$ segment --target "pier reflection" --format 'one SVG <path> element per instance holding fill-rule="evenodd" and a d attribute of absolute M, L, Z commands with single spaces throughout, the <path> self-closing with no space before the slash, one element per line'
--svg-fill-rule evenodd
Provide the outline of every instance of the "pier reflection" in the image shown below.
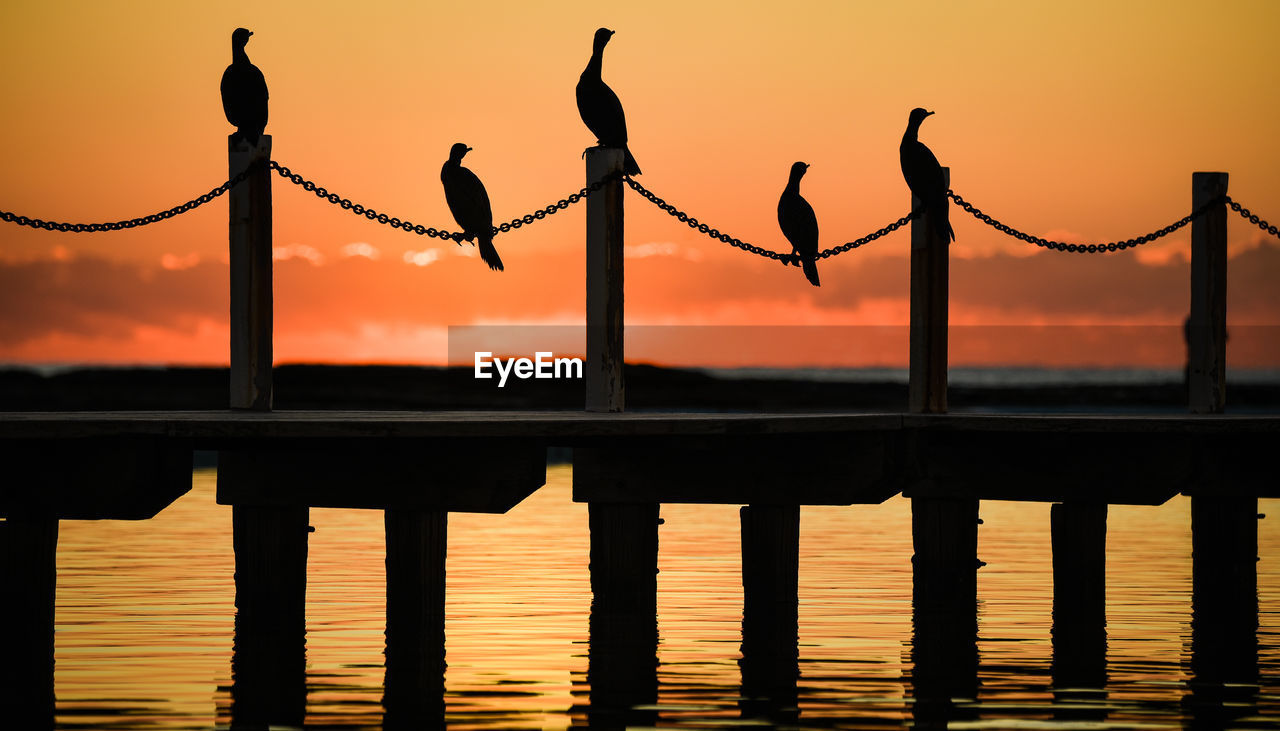
<path fill-rule="evenodd" d="M 1193 578 L 1189 692 L 1182 701 L 1195 728 L 1221 728 L 1257 713 L 1260 677 L 1258 662 L 1257 523 L 1257 499 L 1250 497 L 1192 497 Z"/>
<path fill-rule="evenodd" d="M 631 614 L 593 611 L 590 618 L 587 680 L 590 688 L 586 713 L 589 729 L 610 729 L 655 725 L 659 715 L 654 707 L 658 699 L 657 658 L 658 631 L 656 614 Z"/>
<path fill-rule="evenodd" d="M 913 610 L 913 628 L 909 675 L 910 694 L 915 698 L 910 711 L 915 726 L 921 728 L 946 728 L 950 721 L 977 718 L 977 704 L 958 702 L 976 699 L 979 685 L 978 676 L 979 656 L 978 652 L 976 614 L 972 612 L 927 611 L 917 604 Z"/>

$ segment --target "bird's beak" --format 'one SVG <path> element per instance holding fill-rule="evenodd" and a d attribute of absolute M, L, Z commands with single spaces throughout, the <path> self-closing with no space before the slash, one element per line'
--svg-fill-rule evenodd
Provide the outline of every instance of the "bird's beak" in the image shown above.
<path fill-rule="evenodd" d="M 249 36 L 252 36 L 254 32 L 250 31 L 248 33 Z"/>
<path fill-rule="evenodd" d="M 473 148 L 469 147 L 467 147 L 466 150 L 466 152 L 468 152 L 472 151 Z"/>
<path fill-rule="evenodd" d="M 615 31 L 611 30 L 608 30 L 609 35 L 610 37 L 615 34 Z"/>
<path fill-rule="evenodd" d="M 930 111 L 926 111 L 925 116 L 927 117 L 932 115 L 936 112 Z"/>

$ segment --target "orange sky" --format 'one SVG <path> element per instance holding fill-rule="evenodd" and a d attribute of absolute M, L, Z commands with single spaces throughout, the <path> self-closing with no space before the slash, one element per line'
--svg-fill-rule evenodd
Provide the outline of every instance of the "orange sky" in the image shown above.
<path fill-rule="evenodd" d="M 893 221 L 908 205 L 895 151 L 910 107 L 934 109 L 920 136 L 950 168 L 957 192 L 1014 227 L 1068 241 L 1111 241 L 1158 228 L 1187 212 L 1193 170 L 1227 170 L 1233 196 L 1272 219 L 1280 218 L 1279 4 L 1267 2 L 884 3 L 880 2 L 572 3 L 336 3 L 8 2 L 0 10 L 0 92 L 8 101 L 0 129 L 8 143 L 0 209 L 57 220 L 113 220 L 157 211 L 206 191 L 226 177 L 225 134 L 217 86 L 236 25 L 255 31 L 247 52 L 269 80 L 274 158 L 345 196 L 425 225 L 453 228 L 437 175 L 453 141 L 474 147 L 465 162 L 486 182 L 498 219 L 509 219 L 551 202 L 583 185 L 582 149 L 595 141 L 577 117 L 573 89 L 598 25 L 617 30 L 605 56 L 604 77 L 621 97 L 643 184 L 713 225 L 762 246 L 788 251 L 776 224 L 776 202 L 793 160 L 812 164 L 801 189 L 817 212 L 825 248 Z M 274 186 L 277 360 L 441 363 L 447 325 L 580 322 L 583 310 L 583 209 L 578 207 L 495 241 L 508 269 L 497 275 L 453 246 L 365 222 L 278 179 Z M 74 235 L 0 226 L 0 362 L 226 362 L 226 202 L 221 200 L 177 219 L 129 232 Z M 820 265 L 824 286 L 815 291 L 799 273 L 707 240 L 629 194 L 628 324 L 899 325 L 906 321 L 908 237 L 904 231 Z M 952 323 L 972 325 L 1078 324 L 1177 325 L 1187 310 L 1187 229 L 1135 253 L 1090 258 L 1036 251 L 954 211 Z M 1235 325 L 1280 325 L 1280 243 L 1232 217 L 1229 320 Z M 966 352 L 967 361 L 1116 364 L 1115 342 L 1085 353 L 1045 347 Z M 1233 337 L 1237 364 L 1280 366 L 1280 347 L 1259 328 L 1256 343 Z M 1174 344 L 1133 355 L 1133 364 L 1176 365 L 1180 346 Z"/>

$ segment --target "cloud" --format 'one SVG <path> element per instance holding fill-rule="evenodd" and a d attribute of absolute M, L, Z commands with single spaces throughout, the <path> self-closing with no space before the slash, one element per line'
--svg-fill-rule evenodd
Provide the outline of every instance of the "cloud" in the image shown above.
<path fill-rule="evenodd" d="M 353 242 L 342 247 L 341 254 L 344 258 L 361 257 L 375 261 L 380 258 L 381 252 L 374 246 L 366 242 Z"/>
<path fill-rule="evenodd" d="M 699 249 L 686 248 L 674 242 L 649 242 L 636 245 L 624 245 L 624 258 L 641 259 L 651 257 L 677 257 L 693 262 L 703 261 L 703 254 Z"/>
<path fill-rule="evenodd" d="M 301 259 L 307 261 L 314 266 L 321 266 L 325 261 L 325 256 L 315 248 L 304 244 L 292 243 L 284 247 L 277 247 L 273 249 L 273 261 L 286 261 L 292 259 Z"/>
<path fill-rule="evenodd" d="M 445 256 L 442 248 L 411 251 L 399 258 L 338 257 L 319 267 L 305 254 L 281 259 L 274 266 L 275 332 L 281 358 L 349 360 L 359 353 L 414 359 L 430 338 L 413 336 L 418 349 L 398 350 L 397 340 L 430 328 L 486 322 L 580 322 L 583 316 L 584 254 L 580 251 L 541 251 L 513 245 L 503 252 L 507 270 L 496 274 L 469 257 Z M 177 357 L 206 359 L 224 354 L 229 305 L 227 264 L 216 259 L 174 255 L 171 266 L 81 256 L 0 262 L 0 360 L 54 360 L 164 362 Z M 818 263 L 824 287 L 812 288 L 798 269 L 734 251 L 705 247 L 703 264 L 692 266 L 675 249 L 653 247 L 651 255 L 627 258 L 627 318 L 632 324 L 904 325 L 908 317 L 909 263 L 905 256 L 850 253 Z M 1003 254 L 951 261 L 951 313 L 953 323 L 990 326 L 1107 323 L 1180 325 L 1189 305 L 1189 265 L 1178 256 L 1161 265 L 1146 264 L 1130 251 L 1099 256 L 1048 252 L 1030 258 Z M 1233 254 L 1229 264 L 1228 312 L 1234 327 L 1280 324 L 1280 245 L 1268 242 Z"/>
<path fill-rule="evenodd" d="M 406 251 L 403 255 L 403 260 L 408 263 L 418 267 L 425 267 L 437 261 L 440 257 L 440 253 L 438 249 L 426 249 L 421 251 Z"/>
<path fill-rule="evenodd" d="M 197 253 L 193 252 L 182 256 L 170 253 L 165 253 L 161 258 L 161 268 L 174 271 L 189 269 L 200 263 L 200 257 Z"/>

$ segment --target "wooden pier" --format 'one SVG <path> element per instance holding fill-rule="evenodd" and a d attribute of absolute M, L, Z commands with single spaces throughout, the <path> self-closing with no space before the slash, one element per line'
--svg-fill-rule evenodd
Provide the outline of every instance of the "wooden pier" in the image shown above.
<path fill-rule="evenodd" d="M 976 614 L 980 500 L 1053 501 L 1054 677 L 1061 687 L 1096 686 L 1105 660 L 1105 566 L 1107 505 L 1158 505 L 1179 494 L 1193 496 L 1195 656 L 1222 688 L 1248 677 L 1251 646 L 1256 674 L 1256 499 L 1280 496 L 1270 451 L 1280 438 L 1280 416 L 1225 415 L 1225 214 L 1219 205 L 1193 222 L 1190 411 L 1187 416 L 983 415 L 946 414 L 947 246 L 924 215 L 912 223 L 911 395 L 903 413 L 641 413 L 624 411 L 621 182 L 615 180 L 587 200 L 588 327 L 585 412 L 283 412 L 271 410 L 270 181 L 265 167 L 231 195 L 232 376 L 228 411 L 0 413 L 0 450 L 11 476 L 0 489 L 0 579 L 8 596 L 1 622 L 17 638 L 5 667 L 23 671 L 2 686 L 33 728 L 52 722 L 53 593 L 58 520 L 150 518 L 190 489 L 192 450 L 219 451 L 217 501 L 233 509 L 237 606 L 232 714 L 236 725 L 300 725 L 305 713 L 305 579 L 310 507 L 383 509 L 387 544 L 386 712 L 389 725 L 435 725 L 443 715 L 445 561 L 449 512 L 505 513 L 544 484 L 547 447 L 573 448 L 573 500 L 589 504 L 592 603 L 590 677 L 593 726 L 609 727 L 649 721 L 640 709 L 656 701 L 656 579 L 662 503 L 741 504 L 744 599 L 742 662 L 745 707 L 759 701 L 776 710 L 794 703 L 797 671 L 797 583 L 800 506 L 876 504 L 900 493 L 913 501 L 914 583 L 913 715 L 924 725 L 950 716 L 952 698 L 973 696 L 977 685 Z M 586 159 L 589 184 L 620 167 L 620 150 L 592 150 Z M 1225 174 L 1195 174 L 1193 183 L 1196 207 L 1225 192 Z M 270 154 L 269 136 L 254 149 L 231 147 L 232 173 Z"/>

